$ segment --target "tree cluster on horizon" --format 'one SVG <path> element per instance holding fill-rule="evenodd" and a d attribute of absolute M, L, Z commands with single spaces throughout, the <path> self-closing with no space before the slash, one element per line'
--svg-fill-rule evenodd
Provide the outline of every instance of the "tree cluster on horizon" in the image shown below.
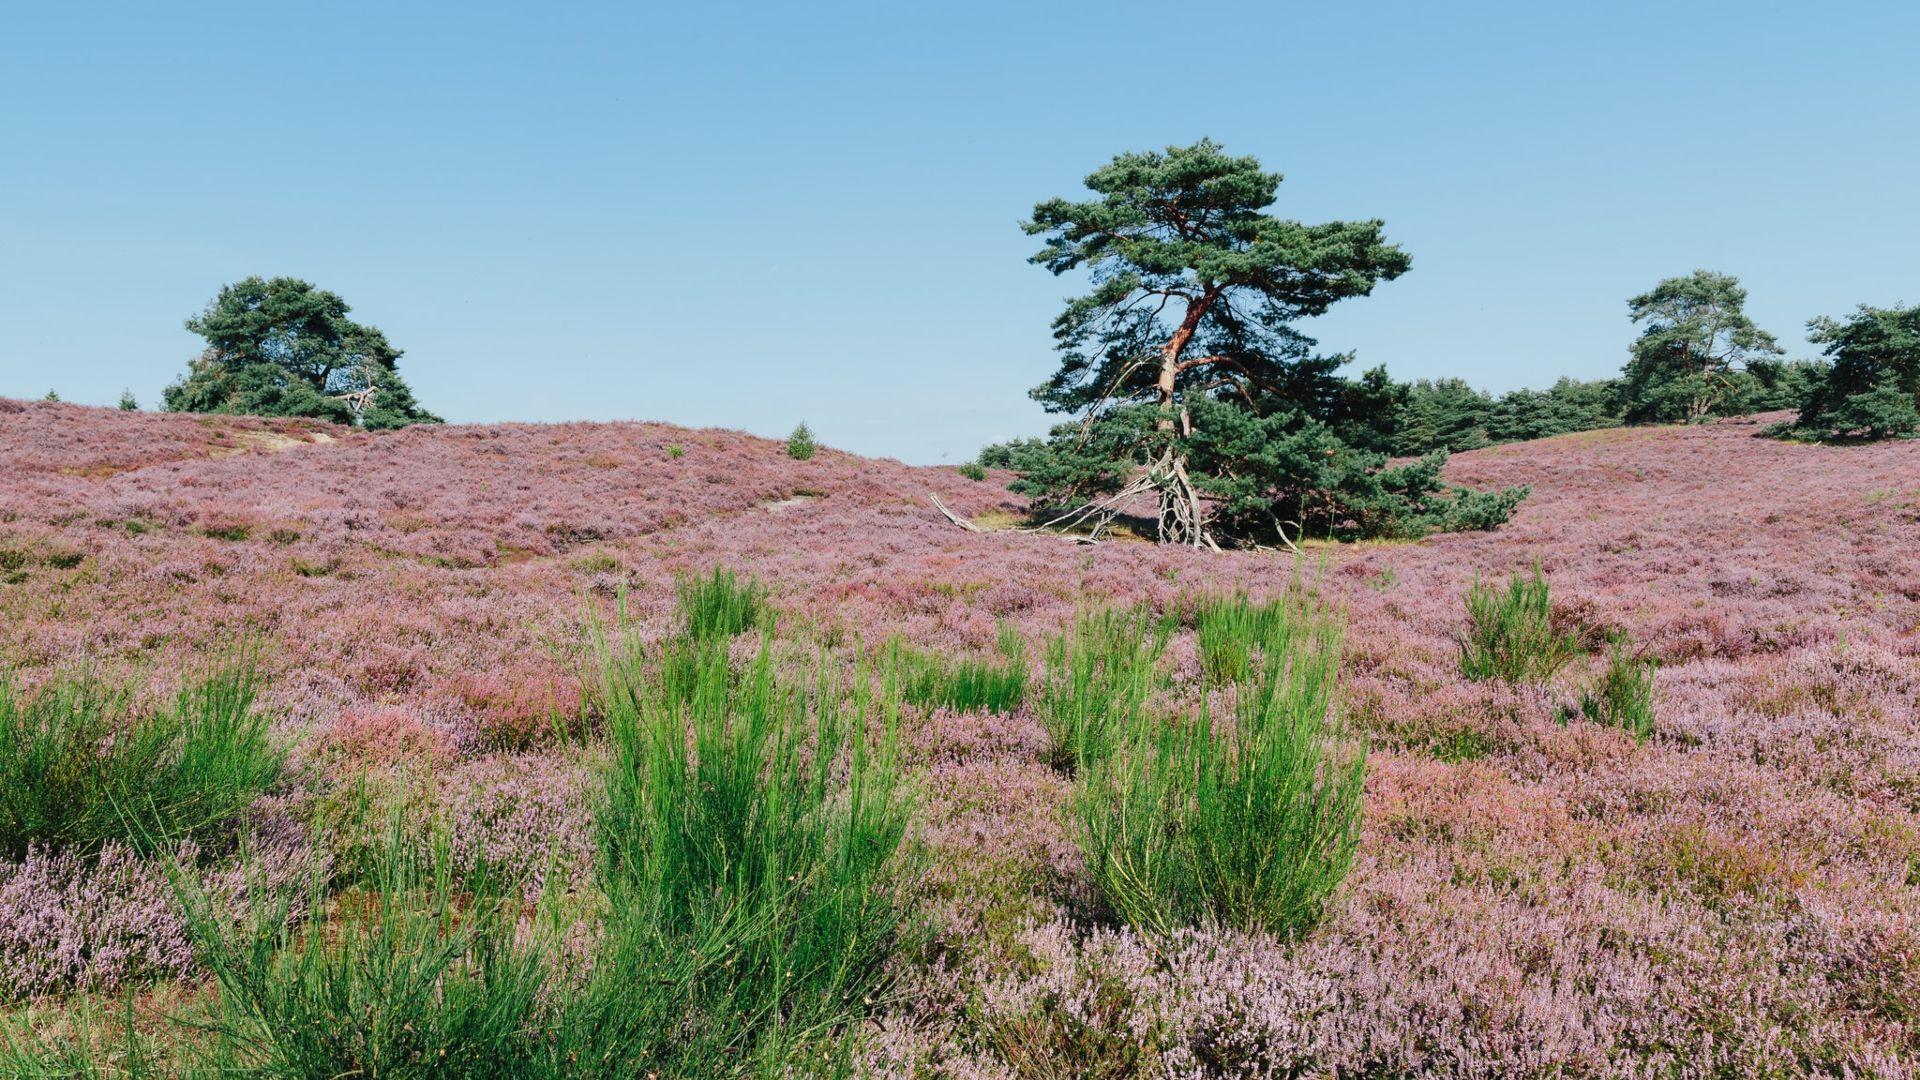
<path fill-rule="evenodd" d="M 1030 394 L 1049 411 L 1073 417 L 1046 436 L 987 446 L 976 464 L 1015 471 L 1014 489 L 1045 504 L 1108 517 L 1147 496 L 1157 501 L 1161 540 L 1195 544 L 1321 535 L 1339 538 L 1417 536 L 1431 531 L 1494 527 L 1507 519 L 1526 491 L 1476 492 L 1445 486 L 1439 472 L 1449 452 L 1623 424 L 1682 423 L 1789 408 L 1799 415 L 1772 433 L 1826 441 L 1904 437 L 1920 432 L 1920 308 L 1860 308 L 1845 320 L 1815 319 L 1808 326 L 1825 359 L 1793 360 L 1745 313 L 1746 291 L 1732 275 L 1704 270 L 1666 280 L 1628 301 L 1632 321 L 1643 328 L 1619 377 L 1490 395 L 1454 378 L 1401 383 L 1377 366 L 1352 379 L 1337 373 L 1352 357 L 1320 354 L 1295 324 L 1409 270 L 1409 255 L 1384 239 L 1380 220 L 1307 225 L 1266 214 L 1282 177 L 1205 139 L 1191 146 L 1119 155 L 1085 179 L 1094 200 L 1040 202 L 1025 229 L 1046 239 L 1033 261 L 1057 274 L 1085 271 L 1092 290 L 1068 301 L 1053 327 L 1060 366 Z"/>

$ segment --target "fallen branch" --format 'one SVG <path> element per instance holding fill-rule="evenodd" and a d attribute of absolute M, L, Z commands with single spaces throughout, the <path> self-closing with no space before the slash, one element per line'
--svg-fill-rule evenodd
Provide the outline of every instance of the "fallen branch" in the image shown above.
<path fill-rule="evenodd" d="M 987 531 L 970 520 L 961 517 L 948 508 L 937 495 L 929 493 L 928 497 L 932 504 L 950 521 L 968 531 L 977 533 Z"/>

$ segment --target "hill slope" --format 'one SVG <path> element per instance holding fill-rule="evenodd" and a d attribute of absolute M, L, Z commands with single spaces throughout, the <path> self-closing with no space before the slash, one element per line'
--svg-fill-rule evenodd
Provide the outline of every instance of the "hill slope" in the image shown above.
<path fill-rule="evenodd" d="M 1317 1069 L 1603 1073 L 1666 1064 L 1681 1073 L 1907 1068 L 1920 1041 L 1920 442 L 1834 449 L 1757 439 L 1753 423 L 1600 431 L 1458 455 L 1448 469 L 1455 483 L 1532 485 L 1535 493 L 1501 531 L 1325 550 L 1324 587 L 1349 610 L 1347 702 L 1375 745 L 1361 858 L 1339 915 L 1294 947 L 1198 936 L 1168 966 L 1149 963 L 1137 940 L 1081 932 L 1077 858 L 1060 816 L 1066 790 L 1039 759 L 1032 718 L 932 717 L 916 735 L 930 840 L 949 866 L 989 866 L 1000 885 L 951 869 L 940 915 L 953 943 L 989 932 L 1018 935 L 1033 963 L 921 975 L 940 991 L 894 1018 L 878 1045 L 896 1059 L 943 1057 L 992 1073 L 1005 1063 L 955 1001 L 956 986 L 996 985 L 985 1010 L 1032 1039 L 1066 1039 L 1069 1025 L 1029 1022 L 1105 978 L 1123 987 L 1119 1004 L 1075 1024 L 1160 1031 L 1168 1068 L 1235 1044 L 1265 1061 Z M 447 426 L 365 434 L 310 424 L 136 414 L 0 400 L 0 603 L 5 661 L 29 677 L 75 660 L 165 672 L 244 633 L 265 639 L 275 679 L 271 699 L 292 731 L 341 742 L 342 717 L 399 716 L 426 733 L 443 786 L 503 768 L 502 715 L 572 693 L 584 622 L 623 595 L 645 625 L 665 630 L 677 575 L 723 565 L 759 575 L 796 634 L 877 640 L 893 633 L 949 653 L 988 649 L 1003 621 L 1037 641 L 1086 603 L 1174 603 L 1198 590 L 1283 588 L 1296 568 L 1273 553 L 1207 554 L 1118 541 L 1090 548 L 1039 535 L 962 532 L 928 506 L 929 491 L 965 515 L 1023 510 L 998 484 L 827 451 L 811 462 L 788 461 L 777 441 L 651 424 Z M 1467 585 L 1539 563 L 1551 575 L 1557 607 L 1591 642 L 1621 632 L 1661 662 L 1657 736 L 1641 746 L 1617 731 L 1561 719 L 1587 669 L 1550 688 L 1514 689 L 1462 680 L 1455 645 Z"/>

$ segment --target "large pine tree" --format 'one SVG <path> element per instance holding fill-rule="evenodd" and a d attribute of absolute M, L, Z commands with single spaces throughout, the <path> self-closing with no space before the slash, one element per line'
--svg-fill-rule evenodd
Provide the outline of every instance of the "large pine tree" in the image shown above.
<path fill-rule="evenodd" d="M 1216 522 L 1238 532 L 1416 532 L 1505 516 L 1521 493 L 1492 496 L 1499 504 L 1462 502 L 1466 493 L 1441 488 L 1436 462 L 1410 473 L 1383 469 L 1390 428 L 1358 413 L 1399 407 L 1384 373 L 1351 383 L 1335 373 L 1349 357 L 1320 355 L 1295 325 L 1408 270 L 1410 256 L 1385 238 L 1380 220 L 1304 224 L 1269 214 L 1281 177 L 1205 139 L 1191 146 L 1119 155 L 1084 181 L 1095 198 L 1040 202 L 1024 229 L 1046 241 L 1033 260 L 1057 274 L 1085 271 L 1092 291 L 1069 301 L 1053 327 L 1060 368 L 1032 393 L 1048 410 L 1078 417 L 1048 439 L 1001 448 L 997 454 L 1022 473 L 1021 490 L 1055 503 L 1116 507 L 1135 494 L 1157 499 L 1159 536 L 1170 543 L 1213 544 Z M 1359 449 L 1336 437 L 1335 428 L 1357 434 Z"/>
<path fill-rule="evenodd" d="M 313 417 L 372 428 L 392 428 L 440 419 L 421 407 L 396 369 L 401 350 L 394 348 L 380 330 L 348 319 L 349 306 L 338 295 L 291 277 L 265 279 L 255 276 L 225 287 L 201 314 L 186 321 L 187 329 L 206 338 L 207 348 L 190 363 L 188 373 L 163 391 L 166 410 Z"/>

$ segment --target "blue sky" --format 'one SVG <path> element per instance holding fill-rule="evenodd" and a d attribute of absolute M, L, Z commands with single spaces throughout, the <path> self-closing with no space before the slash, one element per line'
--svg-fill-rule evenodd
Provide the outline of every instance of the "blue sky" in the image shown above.
<path fill-rule="evenodd" d="M 1043 431 L 1048 420 L 1024 395 L 1052 369 L 1047 324 L 1073 285 L 1024 262 L 1035 246 L 1016 225 L 1040 198 L 1068 194 L 1112 153 L 1210 137 L 1287 175 L 1275 212 L 1304 220 L 1379 216 L 1415 259 L 1411 273 L 1305 327 L 1323 343 L 1406 378 L 1458 375 L 1495 390 L 1615 372 L 1632 335 L 1623 300 L 1661 277 L 1706 266 L 1742 277 L 1755 319 L 1802 356 L 1804 320 L 1864 303 L 1920 302 L 1912 254 L 1920 231 L 1920 68 L 1912 60 L 1920 9 L 1908 4 L 1013 4 L 727 5 L 403 3 L 16 5 L 0 35 L 0 393 L 110 404 L 125 386 L 149 404 L 197 348 L 181 324 L 226 282 L 254 273 L 298 275 L 338 292 L 407 352 L 401 369 L 425 403 L 455 421 L 652 418 L 782 435 L 804 417 L 830 445 L 918 462 L 965 461 L 983 441 Z"/>

